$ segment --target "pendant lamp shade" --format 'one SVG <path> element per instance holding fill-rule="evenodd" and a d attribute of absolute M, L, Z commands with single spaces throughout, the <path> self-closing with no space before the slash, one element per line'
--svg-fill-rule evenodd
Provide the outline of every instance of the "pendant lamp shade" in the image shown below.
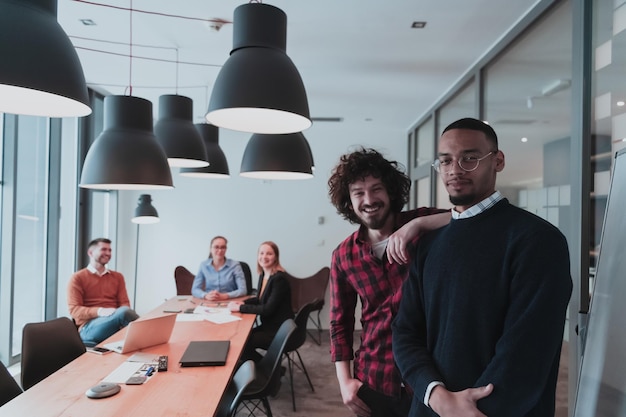
<path fill-rule="evenodd" d="M 219 145 L 219 127 L 209 124 L 203 123 L 194 125 L 197 130 L 203 139 L 207 154 L 208 166 L 199 168 L 180 168 L 180 175 L 189 177 L 202 178 L 229 178 L 229 167 L 224 153 Z"/>
<path fill-rule="evenodd" d="M 200 167 L 207 166 L 205 145 L 199 133 L 193 125 L 193 103 L 190 98 L 178 95 L 161 95 L 159 99 L 159 119 L 153 129 L 158 142 L 165 152 L 170 167 Z"/>
<path fill-rule="evenodd" d="M 206 117 L 208 122 L 220 127 L 252 133 L 296 133 L 308 128 L 312 125 L 305 88 L 297 68 L 286 54 L 286 14 L 276 7 L 260 3 L 249 3 L 237 7 L 234 12 L 233 47 L 231 54 L 221 69 L 214 84 Z"/>
<path fill-rule="evenodd" d="M 244 177 L 267 179 L 305 179 L 312 178 L 312 164 L 311 155 L 304 136 L 301 132 L 289 134 L 253 134 L 245 149 L 239 174 Z"/>
<path fill-rule="evenodd" d="M 165 153 L 157 142 L 152 130 L 152 103 L 146 99 L 130 96 L 105 96 L 104 101 L 104 130 L 92 144 L 86 156 L 82 171 L 80 187 L 96 189 L 127 190 L 173 189 L 172 177 Z"/>
<path fill-rule="evenodd" d="M 138 205 L 135 210 L 134 217 L 130 220 L 134 223 L 141 224 L 149 224 L 158 223 L 160 219 L 156 210 L 152 203 L 151 195 L 147 194 L 143 194 L 139 196 Z"/>
<path fill-rule="evenodd" d="M 89 97 L 82 68 L 77 53 L 68 37 L 57 21 L 57 0 L 0 0 L 0 69 L 0 112 L 47 117 L 76 117 L 90 114 Z"/>

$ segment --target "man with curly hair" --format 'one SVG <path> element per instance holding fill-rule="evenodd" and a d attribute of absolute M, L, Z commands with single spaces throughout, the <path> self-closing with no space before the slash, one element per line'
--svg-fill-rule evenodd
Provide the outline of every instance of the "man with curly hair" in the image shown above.
<path fill-rule="evenodd" d="M 331 358 L 334 363 L 344 404 L 356 415 L 366 417 L 389 416 L 407 416 L 410 406 L 411 396 L 405 389 L 393 358 L 391 342 L 391 323 L 399 302 L 401 287 L 408 274 L 408 254 L 412 253 L 419 235 L 447 224 L 450 219 L 450 211 L 433 208 L 421 208 L 409 211 L 401 211 L 409 198 L 410 180 L 396 161 L 389 161 L 374 149 L 361 149 L 341 157 L 328 182 L 330 199 L 340 215 L 350 222 L 360 225 L 359 229 L 342 242 L 333 252 L 330 277 L 331 295 L 330 328 Z M 361 342 L 359 348 L 353 353 L 353 339 L 357 299 L 361 300 Z M 350 368 L 350 361 L 354 361 L 354 374 Z"/>

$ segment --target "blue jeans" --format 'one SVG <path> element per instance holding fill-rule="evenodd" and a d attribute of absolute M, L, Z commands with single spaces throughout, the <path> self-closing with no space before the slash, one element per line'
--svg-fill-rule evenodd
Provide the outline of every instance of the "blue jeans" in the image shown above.
<path fill-rule="evenodd" d="M 86 346 L 94 346 L 112 335 L 121 329 L 127 326 L 130 322 L 135 320 L 139 317 L 136 312 L 128 307 L 124 306 L 116 309 L 116 310 L 112 315 L 104 317 L 98 317 L 91 320 L 84 325 L 80 331 L 80 336 Z"/>

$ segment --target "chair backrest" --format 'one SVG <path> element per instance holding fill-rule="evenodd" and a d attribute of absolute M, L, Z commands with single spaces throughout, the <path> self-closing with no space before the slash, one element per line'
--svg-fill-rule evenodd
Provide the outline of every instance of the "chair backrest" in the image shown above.
<path fill-rule="evenodd" d="M 319 299 L 316 299 L 302 306 L 296 314 L 294 320 L 297 326 L 297 328 L 289 339 L 287 344 L 284 349 L 285 353 L 295 351 L 303 345 L 306 339 L 307 331 L 307 325 L 309 316 L 312 311 L 315 311 L 315 309 L 319 303 Z"/>
<path fill-rule="evenodd" d="M 176 284 L 177 295 L 191 295 L 192 284 L 195 277 L 188 269 L 183 266 L 177 266 L 174 272 L 174 276 Z"/>
<path fill-rule="evenodd" d="M 17 382 L 12 376 L 4 365 L 4 364 L 0 362 L 0 407 L 22 393 L 22 390 Z"/>
<path fill-rule="evenodd" d="M 249 266 L 246 262 L 240 261 L 239 261 L 245 277 L 247 291 L 247 295 L 252 295 L 254 291 L 253 289 L 252 276 L 251 270 Z"/>
<path fill-rule="evenodd" d="M 217 417 L 234 417 L 236 411 L 242 395 L 244 391 L 254 380 L 256 375 L 255 370 L 255 362 L 252 360 L 248 360 L 241 365 L 237 370 L 233 378 L 228 385 L 224 394 L 218 406 L 218 409 L 215 415 Z"/>
<path fill-rule="evenodd" d="M 256 378 L 248 387 L 244 392 L 244 397 L 262 398 L 270 394 L 276 387 L 280 380 L 281 375 L 280 370 L 280 366 L 285 347 L 297 327 L 293 319 L 287 319 L 282 324 L 274 337 L 262 359 L 257 363 L 256 370 Z"/>
<path fill-rule="evenodd" d="M 68 317 L 61 317 L 49 321 L 37 323 L 29 323 L 24 326 L 22 338 L 21 374 L 22 389 L 26 390 L 87 351 L 74 324 Z"/>
<path fill-rule="evenodd" d="M 299 311 L 303 306 L 317 299 L 318 301 L 317 306 L 312 311 L 320 310 L 323 308 L 326 291 L 328 284 L 330 271 L 329 267 L 323 267 L 313 275 L 305 278 L 297 278 L 287 273 L 287 277 L 291 287 L 292 305 L 294 313 Z"/>

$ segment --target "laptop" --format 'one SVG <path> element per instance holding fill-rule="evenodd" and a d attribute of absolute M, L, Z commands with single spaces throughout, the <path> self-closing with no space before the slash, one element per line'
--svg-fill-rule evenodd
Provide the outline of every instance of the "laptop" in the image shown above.
<path fill-rule="evenodd" d="M 226 340 L 220 340 L 216 341 L 191 341 L 180 360 L 180 367 L 221 366 L 225 365 L 230 345 L 230 341 Z"/>
<path fill-rule="evenodd" d="M 174 327 L 176 320 L 176 314 L 170 314 L 152 318 L 139 319 L 129 323 L 126 334 L 125 339 L 120 341 L 111 342 L 101 346 L 118 353 L 126 353 L 168 342 Z"/>

